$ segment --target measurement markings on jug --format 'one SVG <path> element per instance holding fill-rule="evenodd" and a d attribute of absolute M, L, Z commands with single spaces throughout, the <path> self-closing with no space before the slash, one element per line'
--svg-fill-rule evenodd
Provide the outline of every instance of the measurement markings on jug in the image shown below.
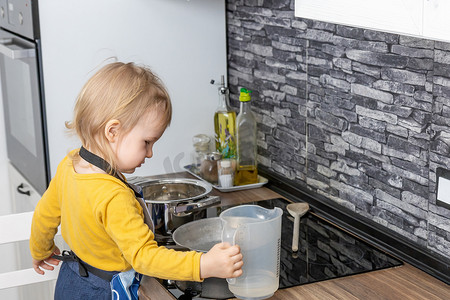
<path fill-rule="evenodd" d="M 278 239 L 277 248 L 277 266 L 276 277 L 279 277 L 280 269 L 280 259 L 281 243 L 281 238 Z"/>

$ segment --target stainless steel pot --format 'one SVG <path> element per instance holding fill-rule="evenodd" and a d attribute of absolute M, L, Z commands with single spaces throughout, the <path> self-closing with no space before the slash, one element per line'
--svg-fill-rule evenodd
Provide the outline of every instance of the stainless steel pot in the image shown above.
<path fill-rule="evenodd" d="M 175 230 L 172 236 L 175 243 L 180 246 L 193 250 L 201 252 L 206 252 L 210 250 L 214 245 L 221 242 L 222 225 L 221 221 L 219 217 L 215 217 L 213 218 L 207 218 L 187 223 L 181 226 Z"/>
<path fill-rule="evenodd" d="M 186 293 L 188 290 L 191 295 L 211 299 L 227 299 L 235 297 L 233 293 L 229 290 L 228 285 L 226 279 L 218 278 L 210 277 L 212 278 L 206 278 L 203 282 L 181 281 L 175 281 L 175 286 L 180 290 Z"/>
<path fill-rule="evenodd" d="M 215 217 L 213 218 L 207 218 L 187 223 L 181 226 L 174 231 L 172 237 L 176 244 L 188 249 L 203 252 L 207 252 L 216 244 L 221 242 L 222 228 L 222 224 L 219 217 Z M 180 281 L 174 281 L 177 288 L 184 292 L 186 292 L 188 288 L 192 294 L 201 296 L 202 298 L 221 299 L 227 299 L 235 296 L 233 294 L 229 289 L 226 279 L 216 278 L 207 278 L 202 282 Z"/>
<path fill-rule="evenodd" d="M 155 230 L 155 235 L 170 236 L 176 228 L 186 223 L 194 220 L 203 218 L 206 214 L 204 209 L 215 204 L 220 202 L 219 196 L 208 196 L 212 189 L 210 184 L 200 180 L 184 178 L 176 178 L 174 179 L 143 179 L 134 183 L 142 188 L 143 196 L 145 202 L 147 206 L 153 222 Z"/>

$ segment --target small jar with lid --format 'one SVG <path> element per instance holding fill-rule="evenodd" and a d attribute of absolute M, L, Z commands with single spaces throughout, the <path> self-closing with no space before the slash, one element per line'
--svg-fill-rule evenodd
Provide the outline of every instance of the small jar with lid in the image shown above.
<path fill-rule="evenodd" d="M 219 186 L 220 186 L 224 188 L 232 187 L 234 184 L 235 162 L 235 160 L 231 159 L 223 159 L 218 162 L 218 180 Z"/>
<path fill-rule="evenodd" d="M 200 174 L 200 167 L 202 162 L 205 158 L 205 157 L 210 151 L 210 143 L 211 139 L 208 135 L 204 134 L 196 134 L 192 139 L 194 150 L 195 151 L 191 153 L 192 169 L 193 172 L 198 175 Z"/>
<path fill-rule="evenodd" d="M 222 158 L 222 154 L 218 152 L 212 152 L 207 154 L 206 154 L 205 158 L 202 162 L 200 168 L 200 176 L 205 180 L 211 183 L 212 184 L 217 185 L 218 183 L 218 163 Z"/>

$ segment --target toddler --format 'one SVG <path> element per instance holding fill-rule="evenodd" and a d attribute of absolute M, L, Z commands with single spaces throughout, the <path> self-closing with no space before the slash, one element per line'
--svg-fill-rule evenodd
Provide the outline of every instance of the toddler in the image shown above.
<path fill-rule="evenodd" d="M 55 175 L 34 212 L 30 241 L 30 248 L 35 271 L 43 275 L 45 270 L 53 270 L 59 262 L 58 258 L 63 260 L 55 290 L 55 299 L 112 299 L 110 283 L 117 275 L 133 269 L 138 273 L 163 279 L 199 281 L 209 277 L 229 278 L 241 276 L 243 262 L 239 247 L 221 243 L 214 246 L 208 253 L 176 251 L 157 245 L 152 232 L 144 221 L 146 210 L 138 199 L 139 195 L 126 181 L 122 173 L 132 173 L 153 155 L 152 149 L 171 121 L 172 109 L 169 95 L 159 78 L 147 68 L 128 63 L 117 62 L 104 66 L 85 84 L 76 101 L 73 122 L 66 122 L 66 127 L 77 133 L 83 147 L 71 151 L 59 164 Z M 64 240 L 70 248 L 70 252 L 63 251 L 64 256 L 59 256 L 60 250 L 55 246 L 54 237 L 60 224 Z"/>

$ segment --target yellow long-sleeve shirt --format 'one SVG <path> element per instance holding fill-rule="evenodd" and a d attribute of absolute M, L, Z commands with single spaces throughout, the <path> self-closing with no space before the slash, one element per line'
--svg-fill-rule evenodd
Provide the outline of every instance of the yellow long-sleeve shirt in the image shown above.
<path fill-rule="evenodd" d="M 194 251 L 186 252 L 175 251 L 164 247 L 158 247 L 153 234 L 144 222 L 143 211 L 133 192 L 120 180 L 107 174 L 80 174 L 76 173 L 69 155 L 60 162 L 55 176 L 36 207 L 33 218 L 30 241 L 30 248 L 32 257 L 38 260 L 46 259 L 54 250 L 54 236 L 60 223 L 62 236 L 71 249 L 85 262 L 97 268 L 108 271 L 125 271 L 133 268 L 139 273 L 164 279 L 200 281 L 200 253 Z"/>

